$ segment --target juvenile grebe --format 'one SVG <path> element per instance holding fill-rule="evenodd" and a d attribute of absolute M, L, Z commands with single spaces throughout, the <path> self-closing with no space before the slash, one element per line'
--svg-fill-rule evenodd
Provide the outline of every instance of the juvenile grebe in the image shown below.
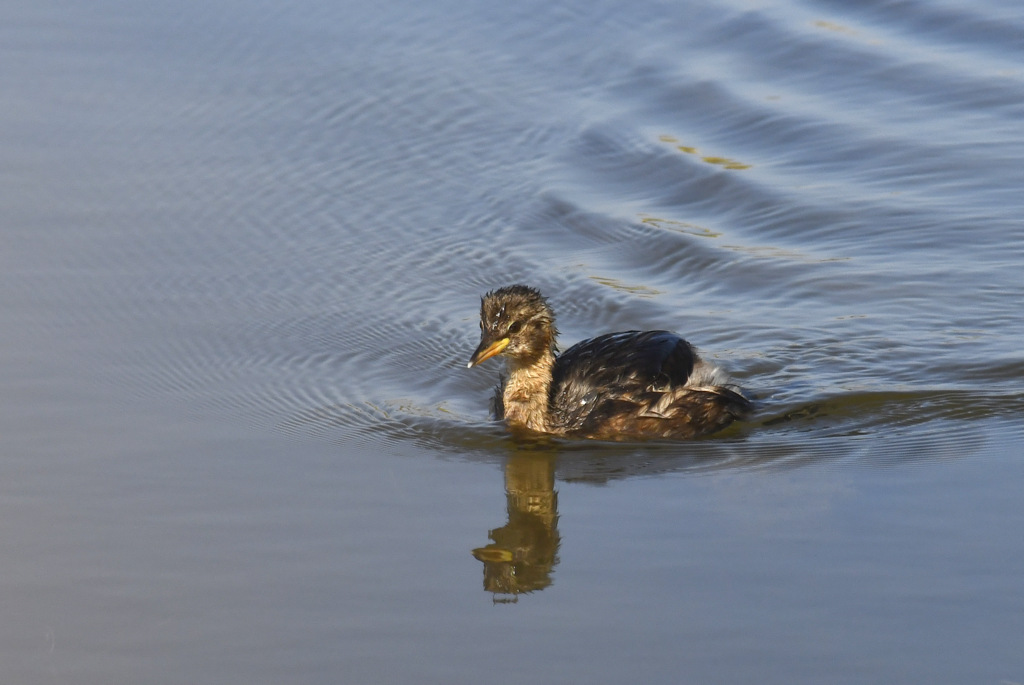
<path fill-rule="evenodd" d="M 468 363 L 470 368 L 496 355 L 505 355 L 508 373 L 497 395 L 496 414 L 511 426 L 551 434 L 603 439 L 656 438 L 688 438 L 714 432 L 751 412 L 751 405 L 716 367 L 702 360 L 688 342 L 668 331 L 630 331 L 608 334 L 580 342 L 556 356 L 554 312 L 537 289 L 515 284 L 486 293 L 481 302 L 481 341 Z"/>

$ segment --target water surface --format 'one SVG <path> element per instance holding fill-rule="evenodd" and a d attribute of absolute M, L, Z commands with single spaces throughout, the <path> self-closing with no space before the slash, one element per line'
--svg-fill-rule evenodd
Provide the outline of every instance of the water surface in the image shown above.
<path fill-rule="evenodd" d="M 1019 190 L 1024 182 L 1024 13 L 1012 2 L 917 2 L 517 3 L 505 7 L 451 3 L 192 3 L 152 6 L 124 0 L 85 5 L 13 2 L 0 17 L 0 476 L 0 681 L 21 683 L 296 682 L 1024 682 L 1021 477 L 1024 222 Z M 513 281 L 536 285 L 552 299 L 564 343 L 615 329 L 674 328 L 723 366 L 757 399 L 756 416 L 716 437 L 685 443 L 614 444 L 512 439 L 486 412 L 499 365 L 463 368 L 476 343 L 479 295 Z"/>

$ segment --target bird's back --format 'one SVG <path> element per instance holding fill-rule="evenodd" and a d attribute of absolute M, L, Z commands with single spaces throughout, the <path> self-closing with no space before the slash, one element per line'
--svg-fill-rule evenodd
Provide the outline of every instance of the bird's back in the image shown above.
<path fill-rule="evenodd" d="M 591 437 L 618 438 L 638 436 L 661 437 L 690 437 L 715 431 L 747 413 L 751 406 L 746 398 L 724 385 L 710 382 L 714 369 L 702 361 L 688 342 L 668 331 L 628 331 L 600 336 L 574 345 L 556 358 L 550 391 L 549 414 L 561 432 Z"/>

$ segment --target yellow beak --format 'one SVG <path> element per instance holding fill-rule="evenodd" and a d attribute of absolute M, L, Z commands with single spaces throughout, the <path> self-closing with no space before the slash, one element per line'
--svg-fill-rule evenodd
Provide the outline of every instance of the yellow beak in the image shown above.
<path fill-rule="evenodd" d="M 483 341 L 472 356 L 467 366 L 468 369 L 480 363 L 503 352 L 510 342 L 510 338 L 506 337 L 497 340 L 487 345 Z"/>

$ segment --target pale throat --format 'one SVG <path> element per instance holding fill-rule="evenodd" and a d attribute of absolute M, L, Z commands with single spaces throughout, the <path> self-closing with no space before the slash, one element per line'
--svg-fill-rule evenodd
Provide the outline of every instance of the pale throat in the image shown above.
<path fill-rule="evenodd" d="M 549 393 L 555 358 L 553 352 L 546 348 L 537 359 L 525 363 L 508 357 L 507 361 L 508 377 L 502 393 L 505 419 L 510 425 L 521 426 L 539 432 L 553 432 L 547 421 Z"/>

